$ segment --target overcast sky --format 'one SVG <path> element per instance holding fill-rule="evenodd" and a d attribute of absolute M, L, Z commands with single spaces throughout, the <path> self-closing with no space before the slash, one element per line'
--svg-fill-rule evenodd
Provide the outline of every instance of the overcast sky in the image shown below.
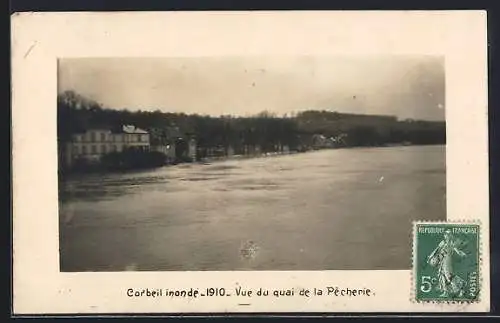
<path fill-rule="evenodd" d="M 445 90 L 444 62 L 442 58 L 418 56 L 350 57 L 279 57 L 121 58 L 80 58 L 59 60 L 59 91 L 74 90 L 80 94 L 95 100 L 110 108 L 118 109 L 127 108 L 131 110 L 155 110 L 216 115 L 228 114 L 235 115 L 251 115 L 266 110 L 281 114 L 310 109 L 316 109 L 355 113 L 394 115 L 398 117 L 431 120 L 444 120 Z"/>

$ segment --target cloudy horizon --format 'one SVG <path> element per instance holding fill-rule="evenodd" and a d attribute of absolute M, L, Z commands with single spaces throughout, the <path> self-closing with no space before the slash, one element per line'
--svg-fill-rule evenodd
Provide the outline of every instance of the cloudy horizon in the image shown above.
<path fill-rule="evenodd" d="M 179 112 L 189 114 L 249 116 L 265 110 L 280 115 L 307 110 L 328 110 L 346 113 L 393 115 L 401 119 L 413 119 L 441 121 L 445 119 L 445 80 L 444 61 L 442 57 L 426 56 L 337 57 L 319 57 L 315 56 L 291 57 L 282 56 L 278 57 L 204 57 L 182 58 L 75 58 L 59 60 L 58 92 L 72 90 L 109 108 L 150 111 Z"/>

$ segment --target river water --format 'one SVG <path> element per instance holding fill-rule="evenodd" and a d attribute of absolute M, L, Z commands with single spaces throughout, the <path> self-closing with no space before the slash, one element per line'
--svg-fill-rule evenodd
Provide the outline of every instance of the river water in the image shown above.
<path fill-rule="evenodd" d="M 63 185 L 60 206 L 60 249 L 61 271 L 186 270 L 297 270 L 360 269 L 409 269 L 411 265 L 411 224 L 413 220 L 445 220 L 446 214 L 445 146 L 407 146 L 402 147 L 338 149 L 251 159 L 219 161 L 211 164 L 185 164 L 123 174 L 93 175 L 69 180 Z"/>

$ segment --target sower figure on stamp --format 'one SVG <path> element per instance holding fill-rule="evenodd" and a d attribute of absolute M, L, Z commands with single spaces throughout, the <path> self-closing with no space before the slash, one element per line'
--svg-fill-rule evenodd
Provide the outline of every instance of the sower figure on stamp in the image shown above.
<path fill-rule="evenodd" d="M 455 254 L 461 257 L 466 257 L 466 253 L 459 249 L 458 241 L 453 238 L 450 230 L 446 230 L 444 234 L 444 238 L 428 257 L 427 261 L 432 267 L 437 267 L 438 271 L 437 275 L 438 279 L 439 289 L 442 293 L 439 297 L 446 297 L 450 294 L 457 294 L 460 298 L 463 294 L 463 289 L 465 286 L 465 280 L 460 277 L 453 272 L 453 257 Z"/>

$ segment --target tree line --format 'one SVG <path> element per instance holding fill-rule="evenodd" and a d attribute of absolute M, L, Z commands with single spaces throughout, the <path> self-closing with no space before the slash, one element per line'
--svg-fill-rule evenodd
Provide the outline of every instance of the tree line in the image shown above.
<path fill-rule="evenodd" d="M 278 151 L 286 145 L 291 150 L 297 150 L 307 146 L 312 135 L 318 134 L 328 137 L 343 136 L 342 146 L 373 146 L 402 143 L 419 144 L 445 144 L 445 122 L 439 122 L 408 120 L 401 121 L 389 116 L 367 116 L 324 111 L 308 110 L 289 117 L 279 117 L 265 111 L 249 117 L 221 116 L 217 117 L 205 115 L 165 112 L 159 110 L 151 111 L 133 111 L 126 109 L 118 110 L 106 108 L 97 102 L 84 97 L 72 91 L 66 91 L 58 96 L 58 141 L 68 142 L 73 133 L 96 127 L 119 127 L 124 124 L 131 124 L 150 131 L 152 144 L 162 142 L 169 134 L 172 128 L 178 129 L 183 136 L 195 138 L 199 149 L 232 147 L 235 153 L 242 153 L 247 146 L 259 146 L 262 152 Z"/>

